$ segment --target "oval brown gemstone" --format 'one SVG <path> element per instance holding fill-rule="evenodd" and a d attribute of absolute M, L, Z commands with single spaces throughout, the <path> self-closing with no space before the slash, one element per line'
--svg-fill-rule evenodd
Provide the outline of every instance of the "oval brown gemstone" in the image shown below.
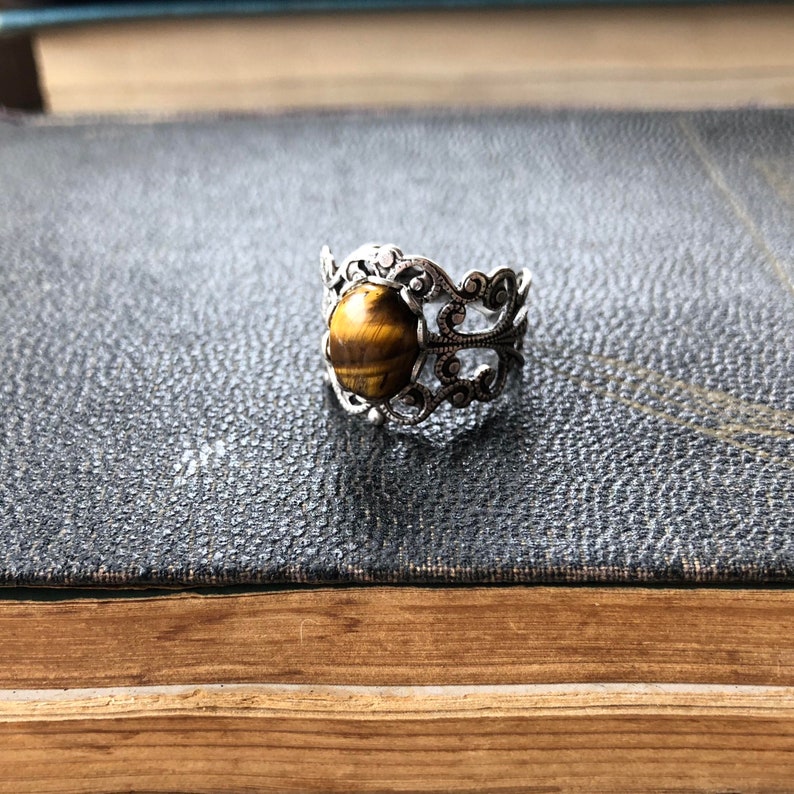
<path fill-rule="evenodd" d="M 339 382 L 346 389 L 369 400 L 385 400 L 395 395 L 410 382 L 413 368 L 419 354 L 418 331 L 418 318 L 404 302 L 396 289 L 383 285 L 364 283 L 347 292 L 336 307 L 330 319 L 330 359 Z"/>

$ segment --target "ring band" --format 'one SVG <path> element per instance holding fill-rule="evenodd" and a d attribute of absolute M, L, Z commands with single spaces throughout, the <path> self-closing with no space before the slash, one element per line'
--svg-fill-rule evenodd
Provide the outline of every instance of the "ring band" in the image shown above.
<path fill-rule="evenodd" d="M 531 282 L 531 272 L 499 268 L 488 274 L 470 270 L 457 286 L 438 264 L 422 256 L 407 256 L 395 245 L 367 244 L 357 249 L 338 266 L 328 246 L 322 247 L 321 264 L 324 286 L 324 316 L 327 327 L 322 343 L 328 379 L 344 409 L 351 414 L 365 414 L 374 425 L 390 420 L 403 425 L 416 425 L 424 420 L 445 401 L 460 409 L 474 401 L 488 402 L 502 394 L 509 370 L 523 365 L 522 345 L 527 326 L 526 300 Z M 480 359 L 488 355 L 489 363 L 477 362 L 473 371 L 465 368 L 471 357 L 467 351 L 475 351 Z M 479 327 L 470 308 L 478 312 Z M 435 309 L 435 323 L 429 323 Z"/>

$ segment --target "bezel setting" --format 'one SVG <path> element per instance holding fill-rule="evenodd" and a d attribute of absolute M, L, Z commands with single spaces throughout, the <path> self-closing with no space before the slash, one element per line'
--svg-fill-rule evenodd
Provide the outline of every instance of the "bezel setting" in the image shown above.
<path fill-rule="evenodd" d="M 355 415 L 366 414 L 371 423 L 380 424 L 390 421 L 403 425 L 416 425 L 423 421 L 445 401 L 457 408 L 467 407 L 472 401 L 489 402 L 502 394 L 509 371 L 523 365 L 522 345 L 527 326 L 527 297 L 531 284 L 531 273 L 525 269 L 518 273 L 508 268 L 498 268 L 486 274 L 478 270 L 469 270 L 458 285 L 433 261 L 421 256 L 406 255 L 395 245 L 368 244 L 357 249 L 338 266 L 328 245 L 323 247 L 320 258 L 324 286 L 323 313 L 327 329 L 323 337 L 322 349 L 326 364 L 326 378 L 346 412 Z M 350 291 L 366 283 L 392 288 L 417 318 L 417 337 L 419 352 L 408 384 L 397 393 L 381 400 L 368 400 L 343 387 L 334 369 L 330 353 L 330 335 L 331 319 L 342 298 Z M 479 364 L 471 374 L 464 375 L 459 355 L 463 350 L 489 349 L 496 357 L 496 364 Z M 470 307 L 486 318 L 488 326 L 472 331 L 461 329 Z M 427 312 L 433 308 L 432 304 L 438 304 L 434 327 L 429 326 Z"/>

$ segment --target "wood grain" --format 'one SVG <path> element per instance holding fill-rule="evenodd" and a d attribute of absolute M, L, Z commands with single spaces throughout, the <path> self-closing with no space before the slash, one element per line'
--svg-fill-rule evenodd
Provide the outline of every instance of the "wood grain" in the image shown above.
<path fill-rule="evenodd" d="M 379 587 L 342 589 L 325 588 L 217 595 L 189 593 L 137 598 L 89 597 L 61 600 L 0 600 L 0 689 L 232 683 L 267 683 L 373 685 L 434 685 L 639 682 L 794 686 L 794 590 L 765 590 L 533 587 L 425 588 Z"/>
<path fill-rule="evenodd" d="M 42 694 L 0 701 L 0 792 L 102 792 L 112 790 L 163 792 L 317 791 L 636 792 L 789 792 L 794 773 L 794 690 L 752 687 L 729 688 L 587 685 L 578 687 L 451 688 L 369 689 L 288 687 L 195 688 L 179 691 Z"/>
<path fill-rule="evenodd" d="M 794 102 L 794 8 L 778 4 L 730 5 L 719 7 L 549 9 L 497 9 L 484 11 L 321 14 L 238 19 L 170 20 L 51 29 L 38 34 L 36 44 L 42 83 L 50 109 L 58 113 L 138 111 L 263 110 L 349 106 L 516 105 L 642 107 L 721 107 L 739 104 L 776 105 Z"/>

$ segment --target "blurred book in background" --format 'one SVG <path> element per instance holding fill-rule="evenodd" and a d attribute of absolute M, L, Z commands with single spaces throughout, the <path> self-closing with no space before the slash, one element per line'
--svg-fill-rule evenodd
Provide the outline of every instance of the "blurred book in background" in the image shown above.
<path fill-rule="evenodd" d="M 679 5 L 666 2 L 610 4 L 562 0 L 491 3 L 468 0 L 244 0 L 237 2 L 2 3 L 0 13 L 0 105 L 29 109 L 44 107 L 55 113 L 270 111 L 311 108 L 477 105 L 593 106 L 686 108 L 746 105 L 777 106 L 794 103 L 794 7 L 788 4 L 714 3 Z"/>

